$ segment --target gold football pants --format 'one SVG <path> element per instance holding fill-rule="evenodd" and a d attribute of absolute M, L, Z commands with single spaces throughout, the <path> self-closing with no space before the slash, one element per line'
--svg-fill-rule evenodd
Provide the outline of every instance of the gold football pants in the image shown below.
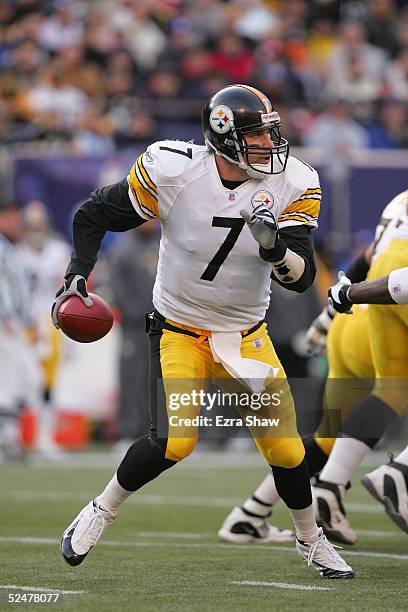
<path fill-rule="evenodd" d="M 199 427 L 186 419 L 198 418 L 202 405 L 194 400 L 202 389 L 205 393 L 213 381 L 228 394 L 237 394 L 240 398 L 237 404 L 237 418 L 241 417 L 244 422 L 249 415 L 255 416 L 259 419 L 280 419 L 277 427 L 253 425 L 249 427 L 256 445 L 269 465 L 291 468 L 300 464 L 304 457 L 304 449 L 302 441 L 297 432 L 295 411 L 292 397 L 286 377 L 267 332 L 266 324 L 262 324 L 257 330 L 243 336 L 241 344 L 241 356 L 258 360 L 279 369 L 276 378 L 268 379 L 265 391 L 273 400 L 255 411 L 248 407 L 248 403 L 241 402 L 241 397 L 248 397 L 249 392 L 236 379 L 232 378 L 221 364 L 215 362 L 206 336 L 202 334 L 198 337 L 164 329 L 159 332 L 150 333 L 151 351 L 150 374 L 150 407 L 152 422 L 152 439 L 156 439 L 165 450 L 165 459 L 177 462 L 188 456 L 192 451 L 197 441 Z M 167 322 L 183 329 L 187 329 L 171 322 Z M 205 413 L 211 419 L 211 413 Z"/>
<path fill-rule="evenodd" d="M 408 405 L 408 305 L 369 305 L 370 344 L 375 371 L 375 387 L 373 393 L 401 415 L 406 412 Z M 408 266 L 408 240 L 393 240 L 384 252 L 378 256 L 370 268 L 368 279 L 374 280 L 388 274 L 395 269 Z"/>
<path fill-rule="evenodd" d="M 325 385 L 323 417 L 315 439 L 320 448 L 328 455 L 330 454 L 343 420 L 354 407 L 372 391 L 374 384 L 375 372 L 370 348 L 369 335 L 369 323 L 368 310 L 366 306 L 353 305 L 353 315 L 336 315 L 334 319 L 328 335 L 327 352 L 329 367 L 328 377 Z"/>

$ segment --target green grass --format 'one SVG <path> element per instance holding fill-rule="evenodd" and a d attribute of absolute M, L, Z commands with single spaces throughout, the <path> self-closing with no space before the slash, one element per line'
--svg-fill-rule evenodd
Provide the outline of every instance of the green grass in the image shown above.
<path fill-rule="evenodd" d="M 61 533 L 89 498 L 100 491 L 113 472 L 112 468 L 9 468 L 0 470 L 0 585 L 30 586 L 85 592 L 77 595 L 64 595 L 61 603 L 52 605 L 51 609 L 89 611 L 192 611 L 295 610 L 401 610 L 406 609 L 408 556 L 408 539 L 391 522 L 359 484 L 358 477 L 347 496 L 352 524 L 358 530 L 387 533 L 361 534 L 357 545 L 343 552 L 356 571 L 358 577 L 353 581 L 324 581 L 295 554 L 293 545 L 245 546 L 222 545 L 217 542 L 216 532 L 230 508 L 249 493 L 265 474 L 264 465 L 245 464 L 245 455 L 233 466 L 209 467 L 205 454 L 203 459 L 170 470 L 130 499 L 122 508 L 118 519 L 80 567 L 72 568 L 63 563 L 59 555 L 58 542 Z M 243 580 L 287 583 L 325 587 L 325 591 L 284 590 L 276 587 L 238 585 L 233 582 Z M 282 527 L 290 527 L 290 519 L 281 504 L 274 512 L 273 522 Z M 354 504 L 370 504 L 378 513 L 361 512 Z M 13 609 L 6 605 L 5 590 L 0 588 L 0 610 Z M 357 554 L 366 552 L 407 555 L 403 558 Z M 28 542 L 15 540 L 23 537 L 39 539 Z M 44 609 L 44 605 L 30 605 L 33 609 Z"/>

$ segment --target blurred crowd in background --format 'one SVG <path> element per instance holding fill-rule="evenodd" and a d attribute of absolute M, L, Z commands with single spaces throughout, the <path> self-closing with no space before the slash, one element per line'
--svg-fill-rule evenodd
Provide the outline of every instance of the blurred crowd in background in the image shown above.
<path fill-rule="evenodd" d="M 108 236 L 90 283 L 114 306 L 118 324 L 92 355 L 77 343 L 69 343 L 50 323 L 49 308 L 69 260 L 70 246 L 67 240 L 73 209 L 96 187 L 124 177 L 140 150 L 155 140 L 167 138 L 202 140 L 201 117 L 202 102 L 223 86 L 238 81 L 256 86 L 269 96 L 282 116 L 282 132 L 292 145 L 308 147 L 308 155 L 320 147 L 325 204 L 316 238 L 319 260 L 317 284 L 303 295 L 274 287 L 267 319 L 273 341 L 289 377 L 315 377 L 317 384 L 299 400 L 299 407 L 310 407 L 312 392 L 318 397 L 327 366 L 324 358 L 311 358 L 305 350 L 304 333 L 320 309 L 333 278 L 333 252 L 347 258 L 370 241 L 378 215 L 390 196 L 406 186 L 406 166 L 402 159 L 398 176 L 393 164 L 408 145 L 408 0 L 1 0 L 0 5 L 0 261 L 0 345 L 3 361 L 0 378 L 0 461 L 21 458 L 21 408 L 29 406 L 36 415 L 37 434 L 27 444 L 50 457 L 58 456 L 57 429 L 68 447 L 67 425 L 56 424 L 57 412 L 76 418 L 87 411 L 94 425 L 93 436 L 118 442 L 121 449 L 148 430 L 146 337 L 144 333 L 144 314 L 150 309 L 160 229 L 152 222 L 128 234 Z M 375 164 L 369 174 L 348 172 L 352 151 L 375 149 L 395 149 L 383 175 Z M 89 420 L 82 437 L 71 444 L 81 446 L 89 441 Z M 64 235 L 55 235 L 53 222 Z M 76 420 L 74 438 L 81 429 Z"/>
<path fill-rule="evenodd" d="M 282 115 L 284 134 L 292 145 L 321 146 L 335 128 L 345 131 L 352 147 L 402 148 L 408 145 L 408 0 L 93 0 L 3 0 L 0 4 L 0 144 L 48 141 L 60 144 L 62 149 L 77 155 L 105 155 L 113 150 L 166 137 L 191 138 L 201 141 L 200 120 L 202 101 L 224 85 L 233 82 L 251 83 L 269 95 Z"/>

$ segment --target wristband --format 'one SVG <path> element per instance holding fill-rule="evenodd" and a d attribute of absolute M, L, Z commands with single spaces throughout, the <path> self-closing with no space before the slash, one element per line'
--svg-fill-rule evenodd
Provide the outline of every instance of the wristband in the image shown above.
<path fill-rule="evenodd" d="M 269 262 L 277 262 L 283 259 L 285 255 L 287 248 L 286 244 L 278 234 L 275 243 L 274 249 L 266 249 L 260 245 L 259 249 L 259 253 L 262 259 Z"/>
<path fill-rule="evenodd" d="M 397 304 L 408 304 L 408 267 L 404 267 L 393 271 L 389 274 L 388 283 L 388 290 L 391 297 Z"/>

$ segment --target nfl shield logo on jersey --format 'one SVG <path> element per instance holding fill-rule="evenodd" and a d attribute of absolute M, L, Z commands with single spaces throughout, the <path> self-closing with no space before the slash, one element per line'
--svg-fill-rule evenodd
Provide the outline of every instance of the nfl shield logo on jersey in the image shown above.
<path fill-rule="evenodd" d="M 253 340 L 252 341 L 253 346 L 257 349 L 260 349 L 262 346 L 262 342 L 261 338 L 257 338 Z"/>
<path fill-rule="evenodd" d="M 236 194 L 231 192 L 228 195 L 228 200 L 231 201 L 235 201 L 236 197 Z"/>
<path fill-rule="evenodd" d="M 274 202 L 274 198 L 272 194 L 270 192 L 266 191 L 257 191 L 252 197 L 251 202 L 252 206 L 254 209 L 260 205 L 262 204 L 270 208 L 272 207 Z"/>

